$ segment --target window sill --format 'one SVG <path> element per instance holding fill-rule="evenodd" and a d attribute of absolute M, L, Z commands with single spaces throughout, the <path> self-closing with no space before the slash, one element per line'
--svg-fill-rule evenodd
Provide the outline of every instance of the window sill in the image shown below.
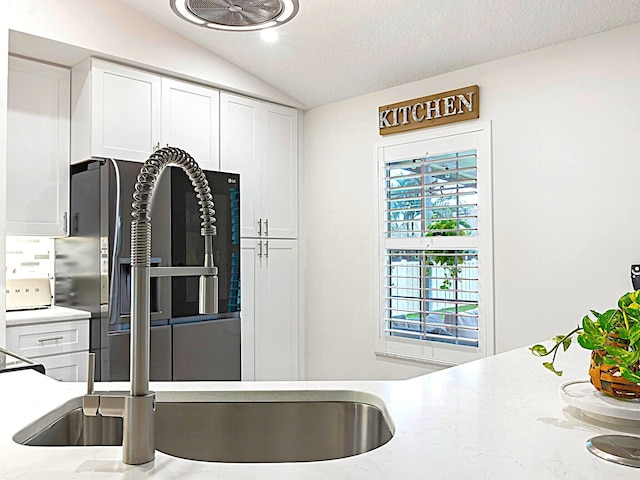
<path fill-rule="evenodd" d="M 420 357 L 402 354 L 398 354 L 389 352 L 379 351 L 377 350 L 373 353 L 378 357 L 397 359 L 422 364 L 429 364 L 447 367 L 457 366 L 459 363 L 450 362 L 436 359 L 431 359 Z"/>

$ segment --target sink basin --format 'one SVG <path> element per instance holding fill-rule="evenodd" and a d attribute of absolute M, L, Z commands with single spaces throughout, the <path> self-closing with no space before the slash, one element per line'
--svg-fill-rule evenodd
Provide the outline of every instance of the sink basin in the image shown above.
<path fill-rule="evenodd" d="M 175 392 L 165 395 L 158 394 L 156 409 L 156 449 L 169 455 L 192 460 L 243 463 L 300 462 L 328 460 L 347 457 L 367 452 L 387 443 L 393 436 L 392 425 L 381 400 L 372 394 L 346 392 L 313 392 L 310 398 L 302 392 L 280 392 L 279 397 L 288 397 L 276 401 L 274 392 L 257 392 L 252 400 L 234 399 L 239 401 L 204 401 L 212 392 Z M 16 442 L 32 446 L 102 446 L 122 444 L 122 419 L 110 417 L 85 417 L 80 407 L 82 399 L 77 398 L 13 436 Z M 367 398 L 351 399 L 356 393 Z M 248 392 L 237 392 L 242 397 L 248 397 Z"/>

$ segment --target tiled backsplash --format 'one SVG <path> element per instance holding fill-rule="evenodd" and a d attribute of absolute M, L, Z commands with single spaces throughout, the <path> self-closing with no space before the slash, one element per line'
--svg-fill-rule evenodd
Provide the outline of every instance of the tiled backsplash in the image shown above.
<path fill-rule="evenodd" d="M 28 237 L 6 236 L 6 271 L 7 277 L 14 276 L 45 276 L 51 278 L 53 277 L 53 264 L 54 246 L 53 239 L 46 237 Z"/>

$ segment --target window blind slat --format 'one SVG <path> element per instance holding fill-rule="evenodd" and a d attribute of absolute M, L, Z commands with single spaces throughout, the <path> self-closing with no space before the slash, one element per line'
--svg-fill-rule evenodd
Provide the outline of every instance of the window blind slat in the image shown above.
<path fill-rule="evenodd" d="M 397 169 L 400 166 L 407 167 L 419 165 L 427 165 L 435 163 L 441 163 L 454 160 L 463 161 L 472 161 L 476 164 L 476 153 L 470 153 L 472 152 L 461 155 L 455 154 L 448 154 L 430 157 L 425 157 L 417 159 L 407 159 L 387 161 L 386 164 L 387 170 L 392 166 Z"/>
<path fill-rule="evenodd" d="M 427 190 L 450 191 L 461 188 L 459 187 L 469 188 L 474 187 L 477 183 L 477 179 L 473 178 L 474 179 L 465 178 L 467 179 L 452 179 L 448 181 L 428 182 L 417 184 L 408 184 L 393 186 L 389 185 L 388 181 L 385 191 L 390 193 L 407 190 L 405 191 L 419 191 L 423 189 Z M 397 177 L 396 180 L 406 180 L 412 177 Z M 433 175 L 429 175 L 428 176 L 433 177 Z"/>
<path fill-rule="evenodd" d="M 428 325 L 431 327 L 439 327 L 446 328 L 454 330 L 462 330 L 470 332 L 476 332 L 480 330 L 477 326 L 473 327 L 461 325 L 457 325 L 449 323 L 430 322 Z M 391 328 L 401 331 L 401 328 L 397 325 L 404 324 L 408 324 L 412 325 L 421 326 L 425 324 L 420 321 L 415 321 L 392 319 L 386 319 L 387 323 L 391 324 Z M 396 323 L 396 326 L 392 325 Z"/>

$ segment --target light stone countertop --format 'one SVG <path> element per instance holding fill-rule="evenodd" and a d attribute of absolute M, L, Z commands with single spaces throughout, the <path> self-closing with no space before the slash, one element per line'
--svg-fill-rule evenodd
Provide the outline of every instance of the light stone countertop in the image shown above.
<path fill-rule="evenodd" d="M 86 319 L 89 319 L 91 316 L 90 312 L 82 310 L 68 308 L 55 305 L 47 308 L 26 310 L 6 311 L 6 323 L 7 327 L 30 324 L 39 323 L 55 322 Z"/>
<path fill-rule="evenodd" d="M 583 418 L 578 410 L 565 405 L 559 397 L 559 386 L 565 382 L 587 378 L 588 352 L 575 347 L 561 355 L 556 365 L 566 373 L 560 379 L 542 367 L 525 347 L 486 359 L 405 381 L 355 382 L 320 382 L 152 383 L 152 389 L 160 395 L 167 391 L 205 390 L 222 398 L 240 391 L 249 398 L 270 392 L 277 397 L 281 391 L 302 390 L 311 399 L 318 390 L 349 390 L 355 398 L 363 394 L 378 396 L 384 403 L 395 427 L 395 435 L 386 445 L 367 453 L 347 458 L 322 462 L 267 464 L 229 464 L 188 461 L 157 452 L 153 463 L 142 466 L 129 466 L 121 464 L 121 447 L 30 447 L 17 444 L 12 439 L 15 433 L 65 402 L 84 393 L 86 385 L 57 382 L 32 371 L 0 373 L 0 479 L 60 480 L 81 479 L 206 479 L 315 480 L 450 479 L 517 480 L 530 479 L 638 479 L 640 470 L 613 464 L 597 458 L 586 450 L 585 443 L 592 436 L 605 433 L 620 433 L 622 426 L 612 430 L 605 424 Z M 121 389 L 127 385 L 121 384 L 96 384 L 96 390 Z M 640 429 L 627 428 L 625 432 L 640 435 Z"/>

